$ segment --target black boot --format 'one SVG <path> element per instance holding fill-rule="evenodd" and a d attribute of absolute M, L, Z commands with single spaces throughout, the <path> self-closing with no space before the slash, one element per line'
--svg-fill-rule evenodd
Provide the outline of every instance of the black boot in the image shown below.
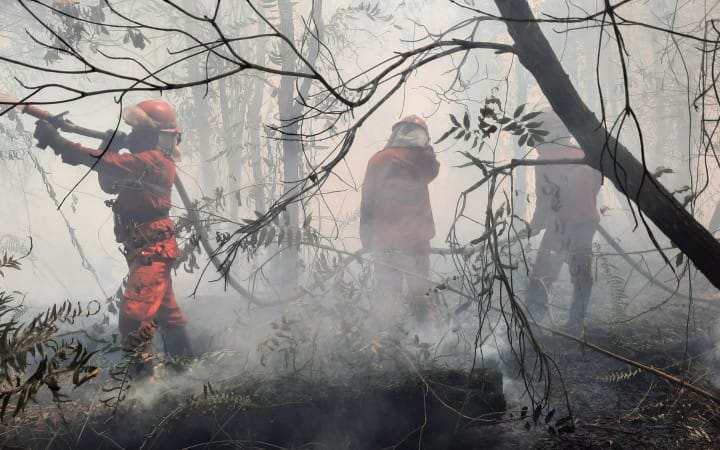
<path fill-rule="evenodd" d="M 525 302 L 527 309 L 532 317 L 532 321 L 540 322 L 544 320 L 548 312 L 548 292 L 543 282 L 539 279 L 535 278 L 531 278 L 526 291 L 525 298 Z"/>
<path fill-rule="evenodd" d="M 577 336 L 581 336 L 584 331 L 584 321 L 591 294 L 592 287 L 592 283 L 577 283 L 573 285 L 573 297 L 572 304 L 570 308 L 568 320 L 565 325 L 565 329 L 571 334 Z"/>
<path fill-rule="evenodd" d="M 166 354 L 172 357 L 192 357 L 193 355 L 191 347 L 190 340 L 185 327 L 167 327 L 163 332 Z"/>

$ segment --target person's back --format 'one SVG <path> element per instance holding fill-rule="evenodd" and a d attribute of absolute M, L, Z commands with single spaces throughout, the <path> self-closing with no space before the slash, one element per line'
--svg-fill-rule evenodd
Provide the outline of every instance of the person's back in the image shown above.
<path fill-rule="evenodd" d="M 427 185 L 438 175 L 439 165 L 431 146 L 427 126 L 423 120 L 416 116 L 409 116 L 394 125 L 386 146 L 369 160 L 362 188 L 362 199 L 360 211 L 360 236 L 364 251 L 375 252 L 376 268 L 376 295 L 383 297 L 388 295 L 395 296 L 401 294 L 403 278 L 407 283 L 414 315 L 422 320 L 434 317 L 433 309 L 421 300 L 429 285 L 427 279 L 429 275 L 429 241 L 436 234 Z"/>
<path fill-rule="evenodd" d="M 557 279 L 563 263 L 568 264 L 573 286 L 573 297 L 566 327 L 573 332 L 581 332 L 592 288 L 592 240 L 600 219 L 595 201 L 602 182 L 601 174 L 586 164 L 566 163 L 540 164 L 535 166 L 536 189 L 537 202 L 534 214 L 529 226 L 533 232 L 545 230 L 534 264 L 526 295 L 526 304 L 538 321 L 547 313 L 548 289 Z M 547 141 L 537 145 L 538 161 L 580 160 L 585 158 L 583 150 L 572 144 L 570 133 L 552 110 L 545 110 L 538 118 L 549 133 Z"/>
<path fill-rule="evenodd" d="M 361 215 L 361 238 L 365 249 L 375 251 L 389 248 L 404 249 L 415 249 L 424 247 L 435 234 L 435 230 L 428 190 L 428 183 L 434 179 L 438 172 L 439 165 L 432 150 L 403 147 L 391 147 L 380 151 L 370 159 L 363 189 L 363 199 Z"/>
<path fill-rule="evenodd" d="M 601 173 L 586 165 L 576 164 L 559 164 L 557 165 L 539 165 L 535 167 L 536 187 L 536 217 L 532 228 L 540 229 L 552 226 L 564 226 L 569 227 L 586 222 L 599 222 L 600 218 L 597 209 L 596 200 L 601 184 Z M 585 155 L 581 149 L 574 147 L 558 147 L 556 148 L 539 150 L 538 161 L 544 161 L 570 159 L 582 159 Z"/>

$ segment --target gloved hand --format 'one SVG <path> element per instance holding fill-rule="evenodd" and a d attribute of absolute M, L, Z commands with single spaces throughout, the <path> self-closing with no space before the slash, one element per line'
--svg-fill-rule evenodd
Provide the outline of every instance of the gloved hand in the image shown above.
<path fill-rule="evenodd" d="M 36 128 L 34 133 L 34 137 L 38 140 L 37 147 L 43 149 L 49 146 L 53 147 L 61 138 L 57 128 L 47 121 L 41 120 L 36 121 Z"/>

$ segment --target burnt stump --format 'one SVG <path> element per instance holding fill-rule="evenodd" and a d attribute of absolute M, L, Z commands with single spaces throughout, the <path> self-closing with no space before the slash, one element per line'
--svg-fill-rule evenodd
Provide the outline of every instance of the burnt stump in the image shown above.
<path fill-rule="evenodd" d="M 453 370 L 437 370 L 389 375 L 381 379 L 366 379 L 349 384 L 333 384 L 325 382 L 290 379 L 244 383 L 248 388 L 235 390 L 233 398 L 250 398 L 250 404 L 243 408 L 220 402 L 211 408 L 202 407 L 202 402 L 165 424 L 165 430 L 155 430 L 152 437 L 145 435 L 145 448 L 179 448 L 206 443 L 202 448 L 230 448 L 233 442 L 246 448 L 269 448 L 273 445 L 289 448 L 340 448 L 355 449 L 410 448 L 472 448 L 483 443 L 466 443 L 470 437 L 478 435 L 478 428 L 498 422 L 506 406 L 502 388 L 503 382 L 502 374 L 494 369 L 479 369 L 470 374 Z"/>

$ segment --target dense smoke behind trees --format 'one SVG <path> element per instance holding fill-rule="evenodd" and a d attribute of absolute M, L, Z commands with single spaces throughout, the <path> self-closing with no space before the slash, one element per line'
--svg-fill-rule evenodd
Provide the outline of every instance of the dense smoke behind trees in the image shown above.
<path fill-rule="evenodd" d="M 538 42 L 522 42 L 506 5 L 526 3 L 461 0 L 347 1 L 81 1 L 74 7 L 53 0 L 8 2 L 0 16 L 0 90 L 58 113 L 68 110 L 71 121 L 98 130 L 125 128 L 119 116 L 122 106 L 161 95 L 177 109 L 183 136 L 183 159 L 178 172 L 194 203 L 173 197 L 173 215 L 181 219 L 188 209 L 200 211 L 213 245 L 224 244 L 219 255 L 227 272 L 260 297 L 274 301 L 300 297 L 312 283 L 317 262 L 328 255 L 351 264 L 357 263 L 360 188 L 368 158 L 384 146 L 392 123 L 409 113 L 426 117 L 434 141 L 465 117 L 471 123 L 489 104 L 508 116 L 549 106 L 543 94 L 561 85 L 536 76 L 553 61 L 529 61 Z M 707 228 L 718 201 L 717 127 L 720 101 L 715 94 L 718 4 L 668 1 L 573 1 L 529 1 L 544 35 L 585 105 L 644 168 L 665 188 L 686 230 L 693 217 Z M 535 242 L 525 239 L 508 251 L 500 239 L 522 230 L 535 205 L 533 169 L 516 160 L 534 160 L 536 152 L 509 133 L 493 132 L 481 139 L 482 147 L 453 133 L 434 146 L 442 169 L 430 188 L 438 233 L 430 244 L 446 254 L 432 257 L 433 280 L 448 289 L 448 311 L 464 310 L 477 315 L 478 337 L 491 329 L 482 313 L 504 307 L 509 339 L 526 339 L 527 322 L 518 319 L 511 289 L 522 295 Z M 33 306 L 70 299 L 101 299 L 116 290 L 126 265 L 112 238 L 112 217 L 92 173 L 62 164 L 52 153 L 33 148 L 31 119 L 13 114 L 6 104 L 0 122 L 0 201 L 5 207 L 0 243 L 10 249 L 26 249 L 32 236 L 33 251 L 23 270 L 1 281 L 3 289 L 25 291 Z M 603 225 L 627 252 L 641 251 L 634 261 L 672 289 L 688 292 L 689 280 L 703 281 L 688 260 L 702 255 L 685 255 L 639 212 L 653 207 L 619 191 L 607 174 L 598 202 Z M 627 309 L 611 312 L 623 320 L 665 303 L 668 295 L 619 272 L 624 263 L 598 238 L 596 270 L 609 286 L 600 291 Z M 205 251 L 178 269 L 176 292 L 181 299 L 191 293 L 224 295 L 245 306 L 209 263 Z M 448 245 L 468 246 L 472 241 L 489 254 L 477 260 L 449 254 Z M 597 130 L 582 130 L 579 123 L 567 123 L 580 142 L 600 145 Z M 617 301 L 618 278 L 621 289 L 640 286 L 634 303 L 626 296 Z M 502 236 L 493 235 L 498 217 L 516 227 Z M 285 233 L 267 245 L 257 245 L 271 230 Z M 357 283 L 367 274 L 356 265 L 348 271 Z M 566 113 L 587 113 L 579 102 L 566 106 Z M 490 278 L 490 293 L 469 280 Z M 471 193 L 465 191 L 485 177 L 491 181 Z M 460 218 L 456 207 L 465 192 L 467 203 Z M 75 135 L 73 139 L 95 147 L 98 142 Z M 665 224 L 664 231 L 684 232 Z M 189 232 L 184 243 L 197 238 Z"/>
<path fill-rule="evenodd" d="M 229 233 L 270 224 L 273 215 L 295 227 L 307 220 L 333 245 L 351 251 L 358 250 L 357 225 L 359 190 L 367 158 L 383 146 L 391 123 L 409 112 L 426 116 L 435 139 L 452 126 L 448 114 L 476 116 L 488 97 L 497 97 L 509 113 L 526 101 L 528 111 L 547 105 L 540 87 L 509 50 L 513 43 L 502 20 L 495 20 L 493 2 L 404 1 L 314 2 L 322 15 L 313 19 L 313 2 L 280 3 L 268 0 L 255 2 L 80 2 L 80 9 L 63 13 L 83 17 L 83 23 L 50 9 L 49 1 L 16 1 L 3 12 L 0 38 L 3 90 L 25 99 L 39 84 L 48 86 L 28 99 L 59 113 L 70 109 L 72 121 L 101 130 L 118 126 L 120 106 L 162 94 L 177 107 L 185 134 L 181 174 L 194 199 L 203 199 L 221 219 L 210 230 Z M 710 127 L 718 106 L 712 95 L 699 96 L 714 79 L 714 53 L 713 4 L 698 8 L 670 1 L 654 2 L 652 11 L 645 2 L 621 2 L 614 11 L 628 20 L 613 31 L 602 2 L 531 1 L 543 32 L 585 104 L 612 130 L 621 124 L 617 119 L 627 101 L 637 118 L 644 146 L 641 153 L 639 128 L 626 119 L 617 138 L 706 226 L 717 202 L 717 163 L 711 147 L 718 138 Z M 83 298 L 101 295 L 89 270 L 77 270 L 80 257 L 66 236 L 70 227 L 99 275 L 104 291 L 114 291 L 124 264 L 111 239 L 109 216 L 93 184 L 93 176 L 79 183 L 85 170 L 61 166 L 52 154 L 29 148 L 26 141 L 19 151 L 36 155 L 59 199 L 68 195 L 60 211 L 68 217 L 69 227 L 60 217 L 31 159 L 2 160 L 9 229 L 1 231 L 18 237 L 33 235 L 36 274 L 56 281 L 33 287 L 29 270 L 14 278 L 12 289 L 28 290 L 36 299 Z M 448 138 L 436 146 L 443 168 L 431 188 L 438 232 L 432 246 L 446 247 L 445 239 L 454 224 L 456 241 L 463 246 L 483 233 L 476 221 L 483 222 L 488 196 L 481 190 L 471 196 L 466 220 L 455 222 L 452 211 L 459 194 L 482 177 L 476 168 L 457 168 L 468 161 L 457 150 L 468 150 L 468 142 Z M 629 251 L 652 248 L 644 226 L 636 226 L 637 208 L 623 194 L 606 182 L 599 201 L 607 226 Z M 500 133 L 490 136 L 481 156 L 497 165 L 534 154 L 510 136 Z M 526 219 L 533 210 L 532 170 L 518 168 L 515 193 L 505 184 L 497 191 L 513 198 Z M 230 270 L 246 278 L 278 250 L 271 248 L 248 260 L 240 253 Z M 263 293 L 273 292 L 275 270 L 264 270 L 249 283 Z M 438 280 L 457 271 L 451 260 L 439 260 L 433 264 Z M 289 191 L 303 202 L 288 204 L 289 216 L 274 206 Z M 180 285 L 190 292 L 200 273 L 178 276 Z M 679 267 L 688 262 L 673 248 L 667 255 Z M 485 44 L 485 48 L 463 48 L 452 39 Z M 405 57 L 396 69 L 375 81 L 383 69 Z M 221 283 L 202 286 L 207 291 L 221 291 Z M 649 261 L 659 268 L 664 262 L 657 256 Z M 257 213 L 272 212 L 253 225 Z M 246 233 L 240 232 L 230 242 L 241 242 Z M 16 123 L 3 119 L 2 125 L 12 129 Z M 176 198 L 178 215 L 186 207 Z M 412 54 L 425 45 L 438 47 Z M 63 53 L 69 43 L 76 55 Z M 473 22 L 487 10 L 491 16 Z M 284 19 L 292 18 L 293 34 Z"/>
<path fill-rule="evenodd" d="M 687 185 L 699 192 L 709 177 L 698 153 L 698 119 L 691 104 L 701 75 L 696 41 L 639 26 L 623 27 L 625 39 L 632 105 L 645 132 L 646 149 L 659 149 L 669 143 L 669 150 L 647 152 L 647 165 L 651 171 L 660 166 L 674 169 L 662 177 L 671 190 Z M 256 128 L 265 136 L 264 124 L 278 125 L 276 109 L 269 100 L 277 95 L 281 78 L 248 70 L 208 86 L 201 84 L 190 90 L 167 91 L 167 95 L 178 104 L 182 122 L 187 123 L 186 149 L 188 169 L 201 184 L 204 195 L 211 197 L 217 187 L 231 199 L 232 212 L 239 202 L 232 193 L 243 179 L 253 183 L 246 162 L 251 159 L 255 171 L 259 165 L 250 153 L 245 138 Z M 367 155 L 383 144 L 389 120 L 410 111 L 432 116 L 431 131 L 438 136 L 448 124 L 445 113 L 473 109 L 488 95 L 506 96 L 509 104 L 514 102 L 516 73 L 525 71 L 508 55 L 496 56 L 478 49 L 468 54 L 455 84 L 448 68 L 462 62 L 460 54 L 422 68 L 408 80 L 408 86 L 375 114 L 361 130 L 347 160 L 350 170 L 337 166 L 337 178 L 326 186 L 328 193 L 342 188 L 345 192 L 326 197 L 334 214 L 351 216 L 358 199 L 357 189 Z M 446 2 L 426 2 L 335 4 L 323 3 L 326 50 L 318 62 L 319 72 L 330 77 L 334 69 L 346 78 L 362 72 L 397 51 L 412 48 L 427 30 L 438 33 L 473 13 Z M 605 41 L 598 47 L 601 32 L 596 22 L 550 20 L 542 26 L 577 89 L 590 107 L 600 116 L 598 87 L 602 88 L 608 120 L 611 125 L 623 102 L 622 79 L 617 48 L 607 27 L 601 31 Z M 136 64 L 112 62 L 96 53 L 96 49 L 116 56 L 135 57 L 155 68 L 167 61 L 179 59 L 165 50 L 191 45 L 193 39 L 170 32 L 84 24 L 78 40 L 81 55 L 106 67 L 122 67 L 122 73 L 138 75 L 142 72 Z M 53 39 L 22 5 L 71 37 L 77 28 L 67 19 L 34 2 L 14 4 L 3 14 L 6 56 L 34 65 L 52 61 L 52 70 L 81 67 L 67 54 L 56 60 L 55 53 L 32 41 L 29 36 L 51 44 Z M 623 5 L 622 13 L 639 22 L 660 27 L 676 27 L 680 32 L 700 35 L 706 11 L 667 2 L 653 12 L 641 5 Z M 212 27 L 163 4 L 121 5 L 117 11 L 135 18 L 162 16 L 166 22 L 149 25 L 184 29 L 201 40 L 213 37 Z M 433 186 L 433 197 L 449 201 L 468 184 L 473 175 L 450 168 L 461 161 L 450 146 L 440 147 L 445 162 L 440 181 Z M 224 3 L 218 24 L 240 35 L 253 36 L 259 22 L 246 3 Z M 172 82 L 203 79 L 205 69 L 211 74 L 232 68 L 199 55 L 166 72 Z M 112 111 L 112 97 L 106 94 L 84 101 L 94 106 L 87 113 L 82 101 L 72 104 L 73 120 L 102 128 L 113 126 L 113 119 L 101 118 L 97 111 Z M 556 2 L 535 2 L 538 18 L 581 17 L 599 5 Z M 122 81 L 96 74 L 61 76 L 54 73 L 52 83 L 91 86 L 91 90 L 121 87 Z M 24 92 L 17 80 L 29 86 L 47 81 L 47 73 L 14 65 L 5 75 L 7 91 Z M 262 123 L 248 123 L 242 111 L 260 92 L 249 80 L 266 78 Z M 508 41 L 502 23 L 490 21 L 481 23 L 474 37 L 476 41 Z M 275 41 L 260 38 L 238 43 L 243 52 L 269 48 L 269 57 L 279 58 L 283 48 Z M 713 186 L 691 204 L 697 206 L 697 216 L 707 223 L 714 208 Z M 627 204 L 608 186 L 602 195 L 609 208 L 627 208 Z M 268 141 L 264 158 L 280 169 L 277 141 Z M 313 45 L 299 20 L 295 32 L 296 41 L 308 49 Z M 300 3 L 293 8 L 296 20 L 304 16 L 309 27 L 310 3 Z M 33 101 L 55 101 L 68 95 L 52 88 Z M 277 12 L 271 1 L 256 5 L 279 25 Z M 542 101 L 538 88 L 531 80 L 527 97 L 532 105 Z M 210 13 L 212 3 L 188 5 L 192 13 Z M 625 126 L 622 141 L 637 144 L 634 128 Z M 497 148 L 501 159 L 510 157 L 508 138 Z M 128 25 L 104 8 L 108 24 Z M 246 215 L 267 206 L 245 201 Z M 271 198 L 277 198 L 283 187 L 276 185 L 265 188 Z M 440 230 L 448 230 L 450 218 L 439 214 Z M 323 151 L 308 152 L 310 161 L 322 161 Z M 92 21 L 100 18 L 92 9 L 81 13 Z M 231 174 L 227 167 L 240 161 L 242 169 Z M 437 7 L 447 12 L 429 20 Z M 329 149 L 338 140 L 322 141 L 322 146 Z M 225 141 L 229 139 L 238 144 L 233 151 Z M 96 202 L 86 201 L 82 207 L 92 208 Z M 96 218 L 100 213 L 82 215 Z M 436 243 L 442 245 L 442 232 Z M 336 61 L 326 60 L 331 53 Z M 282 179 L 278 172 L 275 184 Z"/>

